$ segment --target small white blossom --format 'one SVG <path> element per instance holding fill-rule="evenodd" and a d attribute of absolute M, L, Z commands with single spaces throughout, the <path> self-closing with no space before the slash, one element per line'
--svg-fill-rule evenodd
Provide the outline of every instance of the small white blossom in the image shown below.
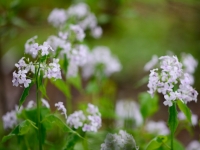
<path fill-rule="evenodd" d="M 49 50 L 52 50 L 53 52 L 53 50 L 49 44 L 47 43 L 49 42 L 44 42 L 42 46 L 41 44 L 39 47 L 42 51 L 41 55 L 44 56 L 44 55 L 48 55 L 49 54 Z"/>
<path fill-rule="evenodd" d="M 83 29 L 78 25 L 72 25 L 70 26 L 71 32 L 72 30 L 75 34 L 76 35 L 76 39 L 79 41 L 83 41 L 84 37 L 85 39 L 85 34 Z"/>
<path fill-rule="evenodd" d="M 136 102 L 128 100 L 119 100 L 119 102 L 118 100 L 116 104 L 115 111 L 116 113 L 119 118 L 116 123 L 118 127 L 124 127 L 126 119 L 129 119 L 134 121 L 133 127 L 134 125 L 137 126 L 138 126 L 142 125 L 143 121 L 142 115 L 141 115 L 139 106 Z"/>
<path fill-rule="evenodd" d="M 186 150 L 200 150 L 200 142 L 196 140 L 193 140 L 195 141 L 190 142 L 187 147 Z"/>
<path fill-rule="evenodd" d="M 48 108 L 50 108 L 50 106 L 47 100 L 43 99 L 41 99 L 43 106 L 44 106 Z"/>
<path fill-rule="evenodd" d="M 144 69 L 146 71 L 148 71 L 154 67 L 158 62 L 158 56 L 157 55 L 153 55 L 151 60 L 147 63 L 145 64 Z"/>
<path fill-rule="evenodd" d="M 198 116 L 194 114 L 192 114 L 191 119 L 192 125 L 195 126 L 198 124 Z M 178 115 L 179 120 L 186 120 L 186 118 L 183 112 L 179 112 Z"/>
<path fill-rule="evenodd" d="M 69 16 L 74 16 L 72 17 L 76 16 L 77 18 L 81 18 L 86 16 L 89 10 L 88 5 L 84 3 L 81 3 L 74 5 L 69 8 L 67 12 Z"/>
<path fill-rule="evenodd" d="M 102 70 L 105 75 L 109 76 L 114 73 L 117 72 L 119 72 L 122 68 L 122 67 L 119 61 L 116 57 L 112 56 L 109 49 L 107 47 L 101 46 L 97 46 L 99 47 L 95 47 L 91 53 L 89 54 L 88 55 L 87 63 L 82 67 L 82 71 L 83 75 L 84 78 L 88 78 L 94 74 L 96 73 L 97 77 Z M 95 68 L 98 67 L 101 66 L 103 66 L 99 68 Z M 94 71 L 99 70 L 96 72 Z"/>
<path fill-rule="evenodd" d="M 150 133 L 151 133 L 159 135 L 168 135 L 169 134 L 169 130 L 166 125 L 164 121 L 160 121 L 156 122 L 152 121 L 150 121 L 146 124 L 145 129 Z"/>
<path fill-rule="evenodd" d="M 67 111 L 64 105 L 63 106 L 63 102 L 57 102 L 59 103 L 55 103 L 55 107 L 58 107 L 56 108 L 62 112 L 61 114 L 64 114 L 66 119 L 67 119 Z"/>
<path fill-rule="evenodd" d="M 119 134 L 107 134 L 106 139 L 105 139 L 103 144 L 101 144 L 101 150 L 137 150 L 139 149 L 137 145 L 136 147 L 136 143 L 132 135 L 129 134 L 125 131 L 121 130 L 120 129 Z"/>
<path fill-rule="evenodd" d="M 26 108 L 29 109 L 30 109 L 36 106 L 36 103 L 32 100 L 30 100 L 27 105 Z"/>
<path fill-rule="evenodd" d="M 51 64 L 50 62 L 48 68 L 45 72 L 44 78 L 45 77 L 50 78 L 61 79 L 62 77 L 61 78 L 61 73 L 60 66 L 58 62 L 59 62 L 59 59 L 53 59 L 53 61 Z"/>
<path fill-rule="evenodd" d="M 102 28 L 100 27 L 96 27 L 91 30 L 91 35 L 95 38 L 97 39 L 100 38 L 103 32 Z"/>
<path fill-rule="evenodd" d="M 66 21 L 68 17 L 67 18 L 67 14 L 65 10 L 63 9 L 61 9 L 55 8 L 50 14 L 48 18 L 48 22 L 51 24 L 55 27 L 61 27 Z"/>
<path fill-rule="evenodd" d="M 82 111 L 75 111 L 74 113 L 68 116 L 67 120 L 67 124 L 71 125 L 69 126 L 76 128 L 74 129 L 78 129 L 78 128 L 83 126 L 83 122 L 84 122 L 86 118 Z"/>
<path fill-rule="evenodd" d="M 182 56 L 182 61 L 184 68 L 185 72 L 192 74 L 193 74 L 198 64 L 198 62 L 191 54 L 187 54 L 183 53 Z"/>

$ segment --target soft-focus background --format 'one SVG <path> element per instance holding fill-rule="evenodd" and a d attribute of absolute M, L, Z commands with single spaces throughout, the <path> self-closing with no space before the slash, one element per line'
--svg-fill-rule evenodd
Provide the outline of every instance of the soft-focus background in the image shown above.
<path fill-rule="evenodd" d="M 91 48 L 97 45 L 104 45 L 110 47 L 111 51 L 118 57 L 122 64 L 123 70 L 111 77 L 117 86 L 117 92 L 116 99 L 131 98 L 137 101 L 138 93 L 148 90 L 146 84 L 138 87 L 137 82 L 149 73 L 143 70 L 145 63 L 149 61 L 154 54 L 159 56 L 166 55 L 170 50 L 179 57 L 182 52 L 191 53 L 200 63 L 200 2 L 197 0 L 136 0 L 84 0 L 90 7 L 92 12 L 96 14 L 99 23 L 102 27 L 104 32 L 102 38 L 98 39 L 87 38 L 86 41 Z M 37 34 L 42 42 L 51 34 L 56 34 L 55 28 L 48 24 L 47 19 L 50 12 L 55 8 L 67 8 L 74 3 L 81 2 L 81 0 L 50 0 L 46 1 L 36 0 L 1 0 L 0 3 L 0 116 L 13 109 L 15 104 L 17 104 L 23 89 L 18 87 L 18 88 L 12 86 L 12 73 L 14 69 L 14 65 L 23 55 L 25 41 Z M 188 139 L 189 132 L 180 132 L 179 139 L 186 145 L 193 139 L 198 139 L 200 130 L 197 126 L 195 129 L 195 135 Z M 163 120 L 167 121 L 167 107 L 163 106 L 161 99 L 160 102 L 160 109 L 153 119 L 158 120 Z M 52 85 L 47 90 L 49 97 L 55 101 L 61 101 L 63 97 Z M 195 74 L 195 82 L 194 87 L 200 92 L 200 67 L 197 67 Z M 200 112 L 199 108 L 200 102 L 192 102 L 188 104 L 192 111 L 200 117 Z M 3 131 L 2 122 L 0 119 L 0 139 L 3 135 Z M 75 99 L 79 93 L 75 91 L 73 92 Z M 34 95 L 34 93 L 30 93 L 30 97 Z M 80 96 L 78 99 L 81 100 Z"/>

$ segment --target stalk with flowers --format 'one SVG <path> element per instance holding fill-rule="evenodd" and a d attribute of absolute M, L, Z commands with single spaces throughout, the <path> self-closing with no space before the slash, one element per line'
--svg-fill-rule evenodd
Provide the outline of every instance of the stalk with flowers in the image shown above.
<path fill-rule="evenodd" d="M 191 75 L 183 71 L 182 64 L 177 60 L 179 59 L 175 56 L 163 56 L 159 58 L 160 62 L 160 68 L 153 69 L 150 71 L 148 87 L 149 87 L 149 91 L 148 92 L 153 96 L 156 91 L 163 94 L 165 99 L 166 100 L 162 103 L 166 106 L 169 106 L 169 115 L 168 124 L 170 129 L 171 139 L 171 149 L 173 150 L 174 149 L 173 142 L 175 132 L 178 125 L 177 106 L 178 106 L 180 110 L 184 113 L 189 122 L 191 122 L 191 112 L 189 108 L 188 108 L 186 104 L 191 101 L 197 101 L 197 96 L 198 94 L 196 90 L 191 86 L 192 82 Z"/>

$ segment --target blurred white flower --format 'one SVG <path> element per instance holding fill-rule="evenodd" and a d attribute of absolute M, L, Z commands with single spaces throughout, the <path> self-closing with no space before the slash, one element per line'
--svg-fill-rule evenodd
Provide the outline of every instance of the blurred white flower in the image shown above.
<path fill-rule="evenodd" d="M 98 39 L 96 38 L 100 38 L 103 32 L 102 28 L 98 26 L 99 27 L 92 28 L 91 30 L 91 34 L 94 38 Z"/>
<path fill-rule="evenodd" d="M 158 56 L 157 55 L 153 55 L 151 60 L 145 64 L 144 69 L 146 71 L 148 71 L 154 67 L 158 62 Z"/>
<path fill-rule="evenodd" d="M 89 9 L 87 4 L 83 3 L 79 3 L 75 5 L 72 5 L 67 11 L 68 15 L 74 17 L 74 16 L 78 18 L 80 18 L 84 17 L 89 13 Z"/>
<path fill-rule="evenodd" d="M 59 103 L 55 103 L 55 107 L 57 107 L 57 109 L 61 111 L 61 114 L 65 115 L 66 120 L 67 118 L 67 111 L 64 105 L 63 106 L 63 102 L 57 102 Z"/>
<path fill-rule="evenodd" d="M 42 101 L 42 105 L 48 108 L 50 108 L 50 106 L 47 100 L 46 100 L 42 98 L 41 101 Z"/>
<path fill-rule="evenodd" d="M 190 142 L 187 147 L 186 150 L 200 150 L 200 142 L 196 140 L 193 140 L 195 141 Z"/>
<path fill-rule="evenodd" d="M 166 125 L 164 121 L 160 121 L 156 122 L 154 121 L 150 121 L 146 124 L 145 128 L 147 132 L 159 135 L 168 135 L 169 134 L 169 130 Z"/>
<path fill-rule="evenodd" d="M 67 124 L 69 124 L 69 126 L 74 127 L 75 129 L 79 129 L 78 128 L 83 126 L 83 124 L 86 119 L 86 118 L 82 111 L 75 111 L 74 113 L 68 116 L 67 120 Z"/>
<path fill-rule="evenodd" d="M 118 134 L 112 134 L 108 133 L 106 137 L 106 139 L 105 139 L 103 144 L 101 144 L 101 150 L 137 150 L 139 149 L 137 145 L 136 147 L 136 143 L 132 135 L 128 134 L 126 131 L 120 130 Z"/>
<path fill-rule="evenodd" d="M 79 41 L 83 41 L 84 37 L 85 39 L 85 34 L 83 29 L 78 25 L 70 25 L 70 30 L 74 32 L 76 36 L 76 39 Z"/>
<path fill-rule="evenodd" d="M 188 54 L 182 53 L 182 62 L 184 67 L 184 71 L 188 73 L 193 74 L 194 73 L 196 68 L 198 65 L 198 61 L 190 54 Z"/>
<path fill-rule="evenodd" d="M 55 27 L 61 27 L 66 21 L 68 17 L 67 16 L 66 10 L 62 9 L 55 8 L 50 14 L 48 18 L 48 22 L 54 26 Z"/>
<path fill-rule="evenodd" d="M 126 119 L 130 119 L 130 120 L 134 121 L 133 127 L 134 125 L 137 126 L 138 126 L 142 125 L 143 121 L 142 115 L 141 115 L 139 106 L 136 102 L 128 100 L 119 100 L 119 102 L 118 100 L 116 104 L 115 111 L 116 113 L 119 118 L 116 122 L 117 126 L 122 127 L 124 126 L 125 122 Z"/>
<path fill-rule="evenodd" d="M 193 113 L 191 117 L 192 125 L 195 126 L 198 124 L 198 116 L 194 114 Z M 186 120 L 186 118 L 183 112 L 179 112 L 178 115 L 179 120 Z"/>

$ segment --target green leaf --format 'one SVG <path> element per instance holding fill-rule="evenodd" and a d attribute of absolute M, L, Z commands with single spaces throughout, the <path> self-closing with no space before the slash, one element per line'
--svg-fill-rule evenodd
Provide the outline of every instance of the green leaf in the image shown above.
<path fill-rule="evenodd" d="M 67 74 L 68 66 L 69 62 L 68 64 L 67 56 L 68 55 L 64 54 L 63 59 L 63 63 L 62 67 L 64 71 L 65 74 Z"/>
<path fill-rule="evenodd" d="M 55 80 L 51 80 L 51 83 L 55 85 L 62 93 L 63 91 L 63 93 L 66 97 L 67 98 L 71 98 L 70 90 L 68 86 L 63 80 L 59 79 Z"/>
<path fill-rule="evenodd" d="M 167 136 L 161 135 L 158 136 L 154 138 L 154 139 L 150 141 L 146 148 L 146 150 L 153 150 L 157 149 L 163 145 L 165 143 L 166 143 L 168 139 Z"/>
<path fill-rule="evenodd" d="M 17 136 L 27 134 L 32 125 L 31 124 L 28 120 L 26 120 L 22 122 L 11 131 L 11 133 L 6 136 L 3 137 L 2 142 L 2 143 L 7 141 L 9 139 L 15 136 Z"/>
<path fill-rule="evenodd" d="M 87 86 L 86 88 L 86 92 L 89 94 L 95 94 L 99 92 L 100 90 L 100 89 L 96 81 L 90 81 Z"/>
<path fill-rule="evenodd" d="M 77 135 L 73 134 L 69 134 L 67 140 L 66 146 L 65 146 L 64 150 L 74 150 L 74 147 L 76 143 L 79 139 Z"/>
<path fill-rule="evenodd" d="M 10 139 L 11 138 L 15 136 L 19 133 L 19 125 L 15 127 L 11 132 L 12 133 L 10 133 L 6 136 L 3 137 L 2 142 L 3 143 Z"/>
<path fill-rule="evenodd" d="M 183 112 L 186 117 L 187 120 L 191 123 L 192 123 L 191 118 L 192 115 L 190 110 L 186 104 L 182 101 L 181 100 L 177 100 L 177 102 L 179 109 Z"/>
<path fill-rule="evenodd" d="M 77 89 L 80 91 L 82 90 L 82 86 L 81 79 L 80 75 L 75 76 L 77 77 L 72 77 L 68 78 L 68 80 L 67 81 L 71 84 Z"/>
<path fill-rule="evenodd" d="M 139 96 L 140 110 L 143 117 L 143 119 L 147 119 L 146 118 L 151 116 L 156 112 L 158 111 L 158 96 L 156 95 L 154 95 L 153 99 L 150 94 L 145 92 L 146 93 L 141 93 Z"/>
<path fill-rule="evenodd" d="M 24 90 L 19 101 L 19 110 L 20 108 L 25 101 L 26 98 L 29 94 L 30 89 L 33 84 L 33 83 L 34 82 L 30 83 L 28 87 L 24 89 Z"/>
<path fill-rule="evenodd" d="M 52 114 L 48 115 L 45 117 L 44 118 L 42 121 L 42 122 L 46 122 L 51 124 L 55 124 L 54 123 L 60 128 L 64 131 L 66 132 L 70 132 L 74 133 L 76 131 L 74 131 L 69 127 L 65 124 L 67 123 L 64 123 L 61 119 L 56 116 Z"/>
<path fill-rule="evenodd" d="M 172 135 L 173 133 L 173 136 L 175 132 L 178 125 L 178 120 L 177 116 L 178 112 L 177 113 L 176 103 L 172 103 L 174 104 L 170 107 L 169 108 L 169 117 L 168 122 L 169 128 L 171 132 Z"/>

